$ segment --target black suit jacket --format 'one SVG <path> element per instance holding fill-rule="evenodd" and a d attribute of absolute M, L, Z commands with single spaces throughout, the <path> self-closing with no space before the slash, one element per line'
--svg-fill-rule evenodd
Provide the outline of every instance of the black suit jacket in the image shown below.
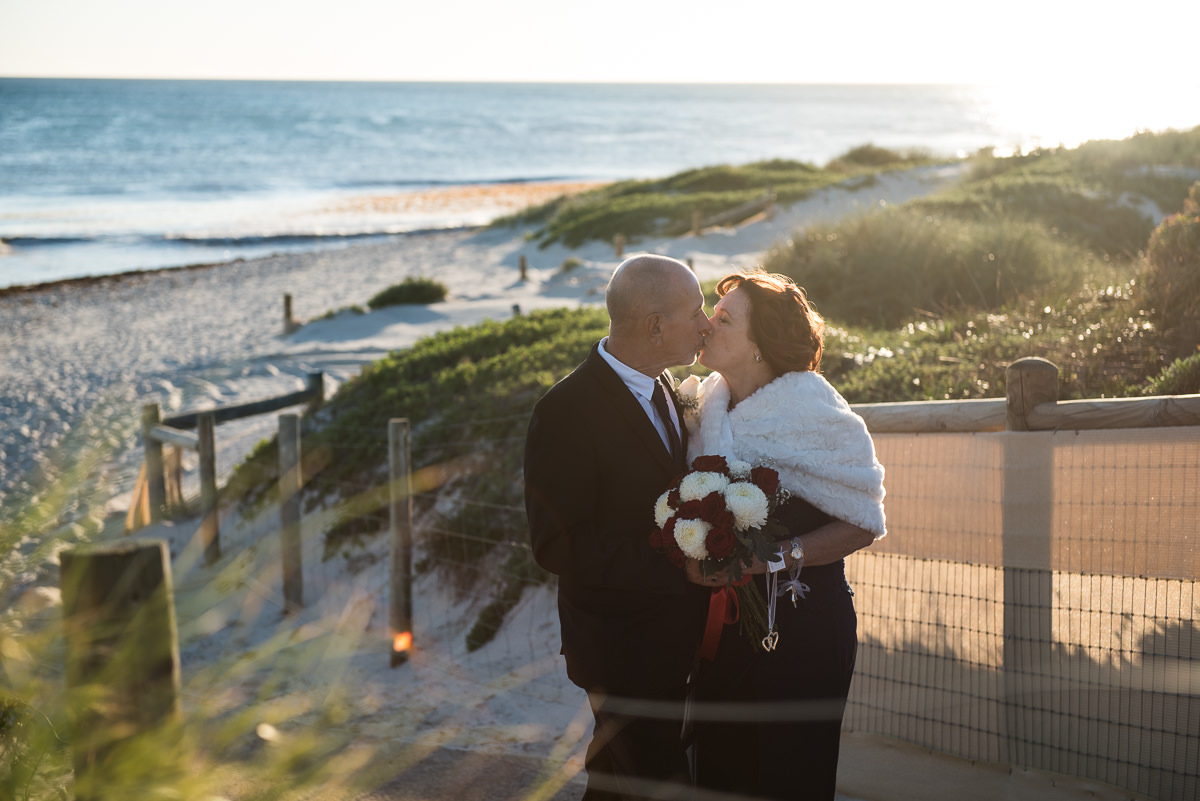
<path fill-rule="evenodd" d="M 570 679 L 585 689 L 601 689 L 623 697 L 681 698 L 703 626 L 709 591 L 686 581 L 683 571 L 649 546 L 655 501 L 685 466 L 673 460 L 642 406 L 594 347 L 585 362 L 546 393 L 533 410 L 525 451 L 525 496 L 534 555 L 540 565 L 559 576 L 559 603 L 563 648 Z"/>

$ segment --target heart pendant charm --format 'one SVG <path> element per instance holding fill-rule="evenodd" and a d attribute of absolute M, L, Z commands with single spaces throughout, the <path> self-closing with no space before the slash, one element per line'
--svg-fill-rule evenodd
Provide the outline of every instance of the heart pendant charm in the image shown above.
<path fill-rule="evenodd" d="M 764 637 L 761 644 L 767 652 L 771 652 L 776 648 L 779 637 L 779 635 L 777 631 L 772 630 Z"/>

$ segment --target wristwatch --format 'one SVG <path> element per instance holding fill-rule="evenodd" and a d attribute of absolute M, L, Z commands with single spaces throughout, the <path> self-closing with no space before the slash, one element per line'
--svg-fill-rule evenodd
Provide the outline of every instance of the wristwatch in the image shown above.
<path fill-rule="evenodd" d="M 804 556 L 804 550 L 799 537 L 791 538 L 790 556 L 792 557 L 794 563 L 801 565 L 803 564 Z"/>

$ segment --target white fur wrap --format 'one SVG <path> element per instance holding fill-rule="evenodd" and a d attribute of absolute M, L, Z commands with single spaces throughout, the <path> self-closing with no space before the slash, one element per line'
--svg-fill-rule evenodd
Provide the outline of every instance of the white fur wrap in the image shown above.
<path fill-rule="evenodd" d="M 679 387 L 687 405 L 692 397 L 699 405 L 699 414 L 684 414 L 689 430 L 689 462 L 699 455 L 719 455 L 776 468 L 784 488 L 834 517 L 872 531 L 877 539 L 885 535 L 883 468 L 876 458 L 874 445 L 863 420 L 821 375 L 807 371 L 785 373 L 729 410 L 730 390 L 722 376 L 716 372 L 699 382 L 692 376 Z"/>

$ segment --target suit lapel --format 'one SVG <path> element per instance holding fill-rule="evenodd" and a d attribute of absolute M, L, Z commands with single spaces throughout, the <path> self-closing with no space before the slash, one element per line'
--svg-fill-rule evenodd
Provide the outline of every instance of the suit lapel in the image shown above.
<path fill-rule="evenodd" d="M 596 382 L 599 394 L 603 397 L 605 407 L 612 410 L 614 414 L 638 441 L 642 443 L 652 457 L 668 475 L 674 476 L 678 470 L 660 436 L 641 405 L 630 390 L 599 354 L 598 346 L 593 346 L 586 363 Z M 588 421 L 581 421 L 581 425 L 587 425 Z"/>

